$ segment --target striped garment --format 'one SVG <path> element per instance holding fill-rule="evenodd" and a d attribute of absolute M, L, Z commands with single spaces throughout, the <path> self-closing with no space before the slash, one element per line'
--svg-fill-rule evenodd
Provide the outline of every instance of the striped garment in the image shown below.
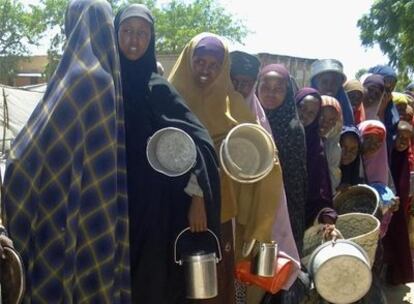
<path fill-rule="evenodd" d="M 123 106 L 121 100 L 120 72 L 110 5 L 105 0 L 74 0 L 69 5 L 65 19 L 67 43 L 59 66 L 51 79 L 44 97 L 33 112 L 27 124 L 17 137 L 10 152 L 5 177 L 4 189 L 5 196 L 4 205 L 8 231 L 17 249 L 22 254 L 26 270 L 27 291 L 24 303 L 130 303 L 128 212 L 126 179 Z"/>

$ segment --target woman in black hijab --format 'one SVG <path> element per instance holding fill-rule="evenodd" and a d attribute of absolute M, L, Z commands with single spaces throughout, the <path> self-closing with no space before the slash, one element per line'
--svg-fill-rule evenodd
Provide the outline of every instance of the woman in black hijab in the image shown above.
<path fill-rule="evenodd" d="M 220 202 L 218 164 L 212 142 L 207 132 L 198 120 L 189 110 L 182 99 L 171 85 L 157 73 L 155 53 L 154 20 L 149 10 L 144 5 L 132 4 L 121 10 L 115 18 L 115 29 L 117 33 L 120 55 L 123 96 L 125 111 L 128 198 L 129 204 L 131 272 L 131 285 L 133 303 L 157 304 L 170 303 L 185 303 L 183 271 L 174 263 L 173 250 L 174 241 L 180 231 L 189 226 L 193 232 L 202 232 L 209 228 L 217 234 L 220 220 Z M 164 127 L 177 127 L 188 133 L 194 139 L 197 149 L 197 160 L 193 169 L 185 175 L 173 178 L 162 175 L 151 168 L 146 157 L 146 147 L 148 139 L 153 133 Z M 186 234 L 183 238 L 183 246 L 179 246 L 179 252 L 189 252 L 207 248 L 198 246 L 210 239 L 203 235 Z M 212 251 L 211 244 L 207 242 L 208 250 Z"/>

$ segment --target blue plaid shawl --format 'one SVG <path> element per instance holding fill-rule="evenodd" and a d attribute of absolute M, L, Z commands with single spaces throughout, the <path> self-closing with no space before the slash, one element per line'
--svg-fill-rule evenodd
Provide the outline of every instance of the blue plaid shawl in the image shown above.
<path fill-rule="evenodd" d="M 126 180 L 123 108 L 122 109 L 119 64 L 110 5 L 105 0 L 75 0 L 69 4 L 66 16 L 67 43 L 60 63 L 49 84 L 43 100 L 37 106 L 26 125 L 13 143 L 5 174 L 4 199 L 7 227 L 11 237 L 24 259 L 27 275 L 27 291 L 25 303 L 130 303 L 128 212 Z"/>

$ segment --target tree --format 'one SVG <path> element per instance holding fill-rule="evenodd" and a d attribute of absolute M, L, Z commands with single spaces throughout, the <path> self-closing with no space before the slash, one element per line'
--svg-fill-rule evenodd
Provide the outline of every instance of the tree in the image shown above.
<path fill-rule="evenodd" d="M 218 4 L 216 0 L 195 0 L 191 2 L 184 0 L 173 0 L 169 3 L 161 7 L 158 5 L 156 0 L 131 0 L 127 3 L 143 3 L 151 10 L 156 20 L 156 48 L 158 53 L 164 53 L 176 54 L 180 52 L 188 41 L 197 34 L 205 31 L 212 32 L 225 37 L 233 41 L 241 42 L 248 32 L 242 21 L 236 18 L 231 14 L 226 12 L 224 8 Z M 44 21 L 49 29 L 58 28 L 56 35 L 52 38 L 50 46 L 48 51 L 49 63 L 46 69 L 46 75 L 51 75 L 55 68 L 65 39 L 64 32 L 64 20 L 65 12 L 68 0 L 41 0 L 44 9 Z M 118 0 L 112 0 L 111 4 L 115 12 L 126 3 Z"/>
<path fill-rule="evenodd" d="M 376 0 L 372 6 L 368 14 L 363 15 L 358 22 L 358 26 L 361 30 L 360 36 L 363 46 L 371 47 L 376 43 L 380 45 L 381 50 L 389 57 L 391 65 L 399 70 L 401 80 L 400 85 L 404 85 L 409 80 L 408 75 L 412 75 L 414 71 L 414 0 Z"/>
<path fill-rule="evenodd" d="M 20 57 L 29 54 L 28 45 L 36 45 L 39 37 L 44 28 L 44 26 L 39 21 L 41 17 L 41 11 L 35 6 L 30 6 L 29 8 L 25 8 L 22 4 L 14 0 L 0 0 L 0 82 L 8 84 L 12 84 L 12 81 L 16 72 L 16 66 Z"/>
<path fill-rule="evenodd" d="M 188 4 L 181 0 L 173 0 L 163 8 L 153 10 L 156 20 L 156 34 L 157 52 L 162 53 L 170 53 L 175 54 L 180 53 L 188 41 L 196 35 L 202 32 L 211 32 L 225 37 L 233 41 L 241 42 L 246 36 L 248 32 L 242 21 L 236 18 L 231 14 L 226 12 L 224 8 L 218 4 L 216 0 L 196 0 Z"/>
<path fill-rule="evenodd" d="M 356 79 L 360 80 L 361 76 L 367 73 L 368 70 L 366 68 L 362 68 L 358 70 L 355 75 L 355 79 Z"/>

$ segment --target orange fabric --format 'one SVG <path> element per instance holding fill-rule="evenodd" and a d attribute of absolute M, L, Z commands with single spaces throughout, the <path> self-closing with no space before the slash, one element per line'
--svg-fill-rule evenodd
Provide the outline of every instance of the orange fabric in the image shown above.
<path fill-rule="evenodd" d="M 292 260 L 284 257 L 278 256 L 277 262 L 276 273 L 273 277 L 263 277 L 254 275 L 250 272 L 250 268 L 251 262 L 247 260 L 243 260 L 237 263 L 236 268 L 236 278 L 242 282 L 248 284 L 248 285 L 252 284 L 257 286 L 265 290 L 270 293 L 275 294 L 282 289 L 287 280 L 288 280 L 293 269 L 293 264 Z"/>
<path fill-rule="evenodd" d="M 366 118 L 364 107 L 362 103 L 361 104 L 358 109 L 355 110 L 354 113 L 355 124 L 357 125 L 363 121 L 367 119 Z"/>

